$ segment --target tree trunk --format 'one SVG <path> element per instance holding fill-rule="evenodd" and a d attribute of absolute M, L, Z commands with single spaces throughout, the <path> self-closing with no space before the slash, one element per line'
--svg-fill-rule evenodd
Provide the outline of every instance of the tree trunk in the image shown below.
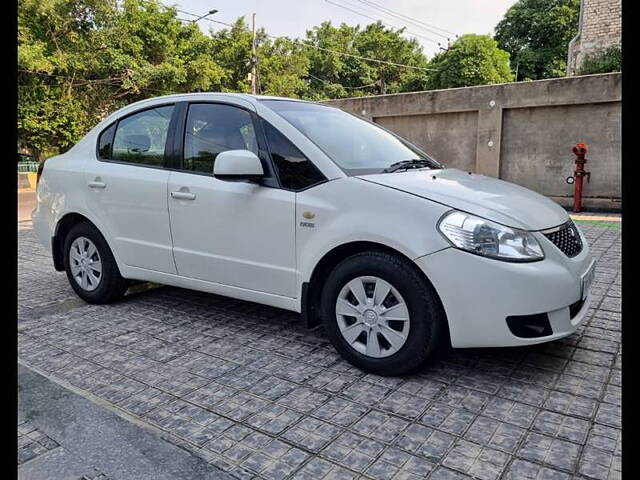
<path fill-rule="evenodd" d="M 40 149 L 33 147 L 30 149 L 34 159 L 36 161 L 39 163 L 42 163 L 42 153 Z"/>
<path fill-rule="evenodd" d="M 382 95 L 386 94 L 387 86 L 383 75 L 381 73 L 380 80 L 380 94 Z"/>

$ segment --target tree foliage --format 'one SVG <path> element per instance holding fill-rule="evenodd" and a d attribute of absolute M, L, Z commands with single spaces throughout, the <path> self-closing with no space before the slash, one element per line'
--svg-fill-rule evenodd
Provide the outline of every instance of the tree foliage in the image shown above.
<path fill-rule="evenodd" d="M 448 50 L 437 55 L 431 60 L 430 67 L 436 70 L 429 77 L 429 88 L 438 89 L 490 84 L 510 82 L 514 79 L 509 64 L 509 54 L 505 51 L 498 48 L 497 42 L 487 35 L 480 35 L 468 34 L 460 37 L 452 44 Z"/>
<path fill-rule="evenodd" d="M 225 71 L 209 55 L 211 40 L 193 24 L 185 25 L 177 19 L 175 10 L 163 6 L 153 0 L 19 0 L 18 55 L 19 92 L 18 113 L 18 134 L 21 142 L 32 149 L 36 155 L 63 150 L 74 144 L 86 131 L 109 112 L 123 105 L 146 97 L 180 91 L 219 90 Z"/>
<path fill-rule="evenodd" d="M 512 69 L 518 71 L 518 80 L 531 80 L 564 76 L 566 72 L 566 62 L 569 42 L 577 34 L 579 19 L 580 0 L 518 0 L 506 13 L 495 29 L 495 38 L 500 48 L 510 53 Z"/>
<path fill-rule="evenodd" d="M 262 94 L 296 97 L 300 97 L 305 94 L 307 85 L 303 78 L 307 75 L 308 61 L 303 51 L 295 42 L 287 38 L 277 38 L 273 41 L 262 27 L 256 31 L 256 43 L 258 62 L 258 83 Z M 250 80 L 252 49 L 252 33 L 248 28 L 244 17 L 240 17 L 230 28 L 211 33 L 212 42 L 211 55 L 225 71 L 225 75 L 221 91 L 250 93 Z"/>
<path fill-rule="evenodd" d="M 309 89 L 307 79 L 310 62 L 305 53 L 305 48 L 288 38 L 277 38 L 260 46 L 258 53 L 259 62 L 258 66 L 260 91 L 262 94 L 297 98 L 308 97 Z"/>
<path fill-rule="evenodd" d="M 334 98 L 402 92 L 423 89 L 426 85 L 426 70 L 428 61 L 417 41 L 402 36 L 404 29 L 397 30 L 385 27 L 380 21 L 363 27 L 343 24 L 336 28 L 329 22 L 324 22 L 320 25 L 306 32 L 306 44 L 314 47 L 306 47 L 310 63 L 309 69 L 311 98 Z M 383 61 L 378 63 L 368 61 L 358 57 L 374 58 Z M 398 67 L 389 63 L 402 64 L 417 68 Z M 347 52 L 350 56 L 343 56 L 333 52 Z"/>
<path fill-rule="evenodd" d="M 583 75 L 603 73 L 614 72 L 618 72 L 622 70 L 622 52 L 620 46 L 616 45 L 609 48 L 604 51 L 586 56 L 583 61 L 579 69 L 579 74 Z"/>

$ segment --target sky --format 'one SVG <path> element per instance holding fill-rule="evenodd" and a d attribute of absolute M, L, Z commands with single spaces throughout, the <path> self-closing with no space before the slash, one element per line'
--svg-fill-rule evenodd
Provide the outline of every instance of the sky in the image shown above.
<path fill-rule="evenodd" d="M 304 37 L 306 30 L 329 19 L 335 26 L 343 22 L 352 25 L 365 25 L 379 19 L 389 26 L 400 27 L 405 26 L 422 45 L 424 53 L 431 57 L 447 44 L 447 37 L 453 41 L 456 34 L 472 33 L 493 35 L 493 29 L 507 10 L 517 0 L 247 0 L 162 0 L 165 5 L 175 5 L 178 9 L 201 15 L 212 9 L 218 9 L 217 13 L 208 18 L 230 23 L 240 16 L 244 16 L 250 26 L 252 13 L 256 13 L 256 28 L 264 27 L 269 34 L 279 36 Z M 202 20 L 198 24 L 205 33 L 211 28 L 218 30 L 226 26 Z M 375 8 L 372 4 L 376 4 L 410 19 L 394 17 Z M 192 18 L 185 14 L 179 13 L 181 18 Z"/>

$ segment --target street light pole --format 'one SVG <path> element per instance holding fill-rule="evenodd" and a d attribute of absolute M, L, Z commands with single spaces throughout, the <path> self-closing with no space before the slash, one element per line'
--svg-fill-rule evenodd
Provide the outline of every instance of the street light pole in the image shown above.
<path fill-rule="evenodd" d="M 256 77 L 256 64 L 257 60 L 256 55 L 256 38 L 255 19 L 256 15 L 254 12 L 252 15 L 252 55 L 251 62 L 252 66 L 251 75 L 251 92 L 254 96 L 257 92 Z"/>
<path fill-rule="evenodd" d="M 525 47 L 523 46 L 519 48 L 517 53 L 516 56 L 517 61 L 515 71 L 515 80 L 513 81 L 517 82 L 518 80 L 518 75 L 520 59 L 521 54 Z"/>
<path fill-rule="evenodd" d="M 218 10 L 217 9 L 213 9 L 211 10 L 205 14 L 195 19 L 191 20 L 194 23 L 210 15 L 212 15 L 218 12 Z"/>
<path fill-rule="evenodd" d="M 218 12 L 218 10 L 217 9 L 213 9 L 195 19 L 191 20 L 191 22 L 195 24 L 196 23 L 200 20 L 210 15 L 212 15 Z M 200 91 L 200 89 L 197 89 L 197 91 Z"/>

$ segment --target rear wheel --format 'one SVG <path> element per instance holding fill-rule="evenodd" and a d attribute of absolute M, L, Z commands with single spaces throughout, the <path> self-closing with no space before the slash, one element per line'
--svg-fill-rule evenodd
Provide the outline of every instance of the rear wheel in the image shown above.
<path fill-rule="evenodd" d="M 348 361 L 364 371 L 382 375 L 396 375 L 413 370 L 424 362 L 439 342 L 445 317 L 435 290 L 405 259 L 382 252 L 368 252 L 355 255 L 344 260 L 329 274 L 322 296 L 322 311 L 325 328 L 329 338 L 336 349 Z"/>
<path fill-rule="evenodd" d="M 87 221 L 73 226 L 65 238 L 64 247 L 64 265 L 68 279 L 73 289 L 81 298 L 90 303 L 110 303 L 123 297 L 128 287 L 128 281 L 121 276 L 112 253 L 104 238 L 94 226 Z"/>

